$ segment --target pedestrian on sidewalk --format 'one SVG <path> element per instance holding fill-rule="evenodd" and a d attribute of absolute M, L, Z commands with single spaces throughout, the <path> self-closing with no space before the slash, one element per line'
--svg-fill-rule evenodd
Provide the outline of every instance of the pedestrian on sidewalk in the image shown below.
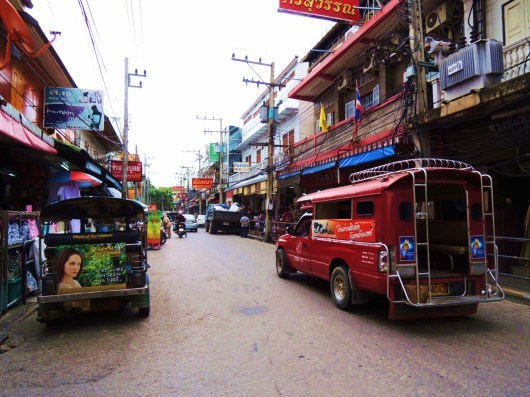
<path fill-rule="evenodd" d="M 250 217 L 245 214 L 240 218 L 241 228 L 241 232 L 240 234 L 241 238 L 247 238 L 250 224 Z"/>

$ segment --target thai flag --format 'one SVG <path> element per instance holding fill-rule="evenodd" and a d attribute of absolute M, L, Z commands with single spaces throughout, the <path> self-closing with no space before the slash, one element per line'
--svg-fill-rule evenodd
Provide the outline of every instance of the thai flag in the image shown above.
<path fill-rule="evenodd" d="M 363 110 L 363 108 L 361 102 L 361 98 L 358 86 L 356 81 L 355 85 L 356 93 L 356 101 L 355 106 L 356 104 L 355 111 L 355 118 L 356 122 L 359 122 L 361 119 L 361 114 Z"/>

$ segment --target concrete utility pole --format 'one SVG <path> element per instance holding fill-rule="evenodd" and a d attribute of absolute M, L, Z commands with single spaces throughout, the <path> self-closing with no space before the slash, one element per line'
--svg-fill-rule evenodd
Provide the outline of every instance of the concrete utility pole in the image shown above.
<path fill-rule="evenodd" d="M 275 87 L 283 87 L 283 83 L 276 84 L 274 78 L 274 62 L 267 64 L 262 62 L 260 57 L 258 62 L 248 60 L 248 56 L 243 59 L 237 59 L 233 53 L 232 60 L 252 64 L 270 67 L 270 82 L 268 82 L 245 79 L 242 80 L 246 83 L 254 83 L 258 85 L 264 84 L 268 86 L 269 90 L 268 113 L 268 140 L 267 144 L 268 150 L 267 175 L 266 200 L 266 217 L 265 240 L 267 242 L 271 242 L 273 201 L 274 167 L 274 142 L 273 138 L 275 115 L 275 106 L 274 91 Z"/>
<path fill-rule="evenodd" d="M 138 88 L 142 88 L 142 84 L 141 80 L 138 85 L 131 84 L 131 76 L 143 77 L 147 77 L 145 69 L 143 75 L 138 74 L 136 69 L 134 73 L 128 73 L 128 59 L 129 58 L 125 57 L 125 83 L 124 106 L 124 120 L 123 143 L 122 175 L 122 198 L 127 198 L 128 189 L 127 188 L 128 157 L 128 135 L 129 125 L 128 102 L 128 87 Z"/>
<path fill-rule="evenodd" d="M 220 147 L 221 149 L 219 155 L 219 183 L 218 187 L 219 193 L 219 203 L 222 204 L 223 202 L 223 143 L 223 133 L 224 133 L 222 125 L 222 118 L 217 118 L 213 117 L 209 118 L 196 116 L 197 120 L 214 121 L 220 121 L 220 127 L 219 131 L 220 135 Z M 216 131 L 205 130 L 204 132 L 212 133 Z"/>

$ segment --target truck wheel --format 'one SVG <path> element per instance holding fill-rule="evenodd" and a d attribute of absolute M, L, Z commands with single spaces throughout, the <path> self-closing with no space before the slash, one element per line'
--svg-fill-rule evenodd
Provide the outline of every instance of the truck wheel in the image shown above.
<path fill-rule="evenodd" d="M 335 304 L 338 308 L 342 310 L 346 310 L 350 308 L 351 304 L 351 296 L 352 290 L 349 282 L 348 271 L 347 266 L 339 266 L 334 269 L 332 273 L 330 285 L 332 298 Z"/>
<path fill-rule="evenodd" d="M 287 260 L 286 255 L 283 249 L 281 249 L 281 248 L 277 250 L 276 255 L 276 269 L 278 277 L 279 277 L 284 279 L 289 278 L 291 271 L 292 273 L 291 269 L 287 264 Z"/>
<path fill-rule="evenodd" d="M 140 307 L 139 310 L 139 316 L 144 318 L 149 316 L 150 312 L 150 307 Z"/>
<path fill-rule="evenodd" d="M 210 225 L 210 234 L 212 234 L 212 235 L 217 233 L 217 226 L 212 222 Z"/>
<path fill-rule="evenodd" d="M 210 228 L 209 227 L 209 223 L 206 223 L 205 226 L 205 230 L 208 234 Z"/>

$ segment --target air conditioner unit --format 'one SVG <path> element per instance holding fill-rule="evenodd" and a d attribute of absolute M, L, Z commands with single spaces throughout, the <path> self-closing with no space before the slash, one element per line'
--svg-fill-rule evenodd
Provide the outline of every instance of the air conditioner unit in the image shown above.
<path fill-rule="evenodd" d="M 379 69 L 379 65 L 373 56 L 368 58 L 363 62 L 363 73 L 366 73 L 375 72 Z"/>
<path fill-rule="evenodd" d="M 338 79 L 338 90 L 341 91 L 346 90 L 353 89 L 353 77 L 351 72 L 350 71 L 346 71 L 341 74 Z"/>
<path fill-rule="evenodd" d="M 425 19 L 425 33 L 427 34 L 433 31 L 437 30 L 442 27 L 451 24 L 452 20 L 452 16 L 453 10 L 447 3 L 443 3 L 433 11 L 428 14 Z"/>

